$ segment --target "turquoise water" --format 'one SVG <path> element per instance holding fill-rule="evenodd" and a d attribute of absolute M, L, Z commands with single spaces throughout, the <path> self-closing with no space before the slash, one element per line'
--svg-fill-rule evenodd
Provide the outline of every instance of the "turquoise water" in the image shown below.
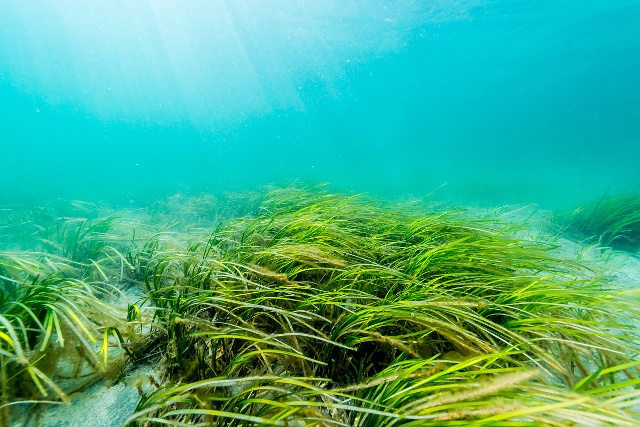
<path fill-rule="evenodd" d="M 330 182 L 340 189 L 392 197 L 423 196 L 441 186 L 437 198 L 485 203 L 535 202 L 551 207 L 572 205 L 601 196 L 605 191 L 633 189 L 640 185 L 640 1 L 405 1 L 101 1 L 1 1 L 0 7 L 0 199 L 37 201 L 59 197 L 134 205 L 177 193 L 240 191 L 269 183 Z"/>

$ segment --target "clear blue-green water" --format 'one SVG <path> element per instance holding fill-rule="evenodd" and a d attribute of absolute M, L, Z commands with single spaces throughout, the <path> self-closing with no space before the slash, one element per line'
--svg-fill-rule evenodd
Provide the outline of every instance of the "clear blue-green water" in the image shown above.
<path fill-rule="evenodd" d="M 568 206 L 595 198 L 608 191 L 638 189 L 640 180 L 640 1 L 518 1 L 514 0 L 396 1 L 116 1 L 102 2 L 6 0 L 0 3 L 0 199 L 38 201 L 57 197 L 134 204 L 177 193 L 240 191 L 269 183 L 330 182 L 339 189 L 391 197 L 423 196 L 446 183 L 437 193 L 440 199 L 493 203 L 534 202 L 551 207 Z"/>

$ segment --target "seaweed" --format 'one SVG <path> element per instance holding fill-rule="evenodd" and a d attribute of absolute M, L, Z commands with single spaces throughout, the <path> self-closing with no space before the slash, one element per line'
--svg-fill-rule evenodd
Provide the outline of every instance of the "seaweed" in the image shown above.
<path fill-rule="evenodd" d="M 163 350 L 167 371 L 166 385 L 143 398 L 129 422 L 133 425 L 189 425 L 194 424 L 239 425 L 514 425 L 518 423 L 540 425 L 598 421 L 610 425 L 633 425 L 635 415 L 629 411 L 638 382 L 637 329 L 617 319 L 621 312 L 637 320 L 639 306 L 594 280 L 578 279 L 582 266 L 552 257 L 553 245 L 517 239 L 504 224 L 470 218 L 458 212 L 428 212 L 384 205 L 360 196 L 342 196 L 319 189 L 286 188 L 269 191 L 254 215 L 227 222 L 208 235 L 180 239 L 159 237 L 146 255 L 146 286 L 156 310 L 154 338 Z"/>
<path fill-rule="evenodd" d="M 17 224 L 29 224 L 29 249 L 0 252 L 0 353 L 3 423 L 13 405 L 68 400 L 64 382 L 59 380 L 59 360 L 69 360 L 97 378 L 120 375 L 127 364 L 156 362 L 165 370 L 160 379 L 142 393 L 137 410 L 128 420 L 130 426 L 171 425 L 246 426 L 250 425 L 439 426 L 576 425 L 638 425 L 639 337 L 640 304 L 633 292 L 616 290 L 581 263 L 558 258 L 554 239 L 524 239 L 516 226 L 425 203 L 386 204 L 363 195 L 332 194 L 326 186 L 271 188 L 261 194 L 249 193 L 247 200 L 232 195 L 216 209 L 216 199 L 202 196 L 153 205 L 150 211 L 103 211 L 104 215 L 81 218 L 54 215 L 14 216 Z M 123 293 L 130 288 L 143 299 L 134 302 Z M 6 230 L 18 230 L 5 218 Z"/>
<path fill-rule="evenodd" d="M 594 241 L 603 245 L 633 252 L 640 252 L 640 193 L 632 192 L 624 192 L 610 195 L 605 194 L 601 199 L 584 204 L 570 212 L 559 215 L 557 222 L 564 224 L 573 235 L 581 236 L 589 241 Z"/>

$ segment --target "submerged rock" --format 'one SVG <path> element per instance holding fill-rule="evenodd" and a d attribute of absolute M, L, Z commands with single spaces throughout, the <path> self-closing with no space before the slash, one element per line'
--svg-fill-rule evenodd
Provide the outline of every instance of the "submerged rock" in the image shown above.
<path fill-rule="evenodd" d="M 153 385 L 148 378 L 157 376 L 157 370 L 149 365 L 142 365 L 132 370 L 120 381 L 112 385 L 106 380 L 95 383 L 81 392 L 72 394 L 70 404 L 29 406 L 29 408 L 24 407 L 21 414 L 12 422 L 11 427 L 123 427 L 127 418 L 133 414 L 140 399 L 140 394 L 148 392 Z"/>

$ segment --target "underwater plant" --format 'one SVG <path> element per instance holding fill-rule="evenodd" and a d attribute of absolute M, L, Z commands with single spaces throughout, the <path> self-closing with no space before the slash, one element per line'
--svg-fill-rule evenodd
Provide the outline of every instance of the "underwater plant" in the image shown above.
<path fill-rule="evenodd" d="M 2 393 L 0 404 L 0 425 L 8 425 L 12 411 L 18 405 L 41 402 L 50 403 L 69 402 L 67 389 L 90 383 L 101 378 L 122 363 L 108 364 L 109 359 L 123 359 L 117 354 L 129 351 L 120 345 L 133 337 L 133 325 L 127 321 L 126 303 L 122 308 L 122 301 L 126 300 L 119 286 L 120 282 L 133 268 L 118 250 L 128 240 L 130 245 L 132 238 L 113 228 L 122 226 L 113 216 L 92 219 L 80 218 L 56 217 L 46 210 L 20 210 L 18 215 L 3 215 L 2 237 L 7 246 L 22 249 L 0 251 L 0 382 Z M 14 239 L 16 230 L 30 230 L 29 239 Z"/>
<path fill-rule="evenodd" d="M 572 211 L 559 216 L 557 222 L 565 225 L 571 233 L 581 236 L 589 240 L 594 240 L 603 245 L 635 252 L 640 251 L 640 193 L 632 192 L 625 192 L 611 195 L 605 195 L 600 199 L 580 206 Z"/>
<path fill-rule="evenodd" d="M 145 391 L 128 423 L 133 426 L 166 425 L 246 426 L 251 425 L 386 426 L 449 425 L 637 425 L 640 394 L 639 302 L 634 292 L 615 290 L 580 263 L 557 258 L 553 241 L 524 239 L 521 227 L 417 202 L 391 206 L 362 196 L 332 194 L 323 187 L 303 188 L 289 187 L 225 199 L 216 213 L 212 197 L 181 198 L 137 212 L 102 209 L 106 216 L 72 217 L 28 212 L 4 218 L 5 229 L 25 250 L 0 251 L 0 356 L 3 422 L 9 419 L 11 408 L 34 401 L 66 402 L 70 383 L 65 368 L 90 382 L 106 376 L 120 378 L 125 366 L 152 363 L 165 373 Z M 142 299 L 134 303 L 123 291 Z"/>
<path fill-rule="evenodd" d="M 145 285 L 156 310 L 148 340 L 160 349 L 167 376 L 164 386 L 143 398 L 129 423 L 136 426 L 211 424 L 222 426 L 253 425 L 570 425 L 577 424 L 636 425 L 640 369 L 637 322 L 640 317 L 638 302 L 609 289 L 602 281 L 579 278 L 582 266 L 553 257 L 550 244 L 516 238 L 504 224 L 471 218 L 459 213 L 393 208 L 362 197 L 331 194 L 322 189 L 284 188 L 267 192 L 253 215 L 223 223 L 208 235 L 160 235 L 148 242 L 139 255 Z"/>
<path fill-rule="evenodd" d="M 119 309 L 105 302 L 104 294 L 111 290 L 72 277 L 75 270 L 72 265 L 55 258 L 44 258 L 27 253 L 0 253 L 0 380 L 2 395 L 0 406 L 2 425 L 7 425 L 11 406 L 22 402 L 45 399 L 49 402 L 53 400 L 70 401 L 56 377 L 60 371 L 59 363 L 74 363 L 73 370 L 79 372 L 84 364 L 90 372 L 100 373 L 105 371 L 110 346 L 123 340 L 121 332 L 126 323 Z M 99 358 L 98 349 L 104 356 Z M 84 380 L 93 378 L 89 374 Z"/>

